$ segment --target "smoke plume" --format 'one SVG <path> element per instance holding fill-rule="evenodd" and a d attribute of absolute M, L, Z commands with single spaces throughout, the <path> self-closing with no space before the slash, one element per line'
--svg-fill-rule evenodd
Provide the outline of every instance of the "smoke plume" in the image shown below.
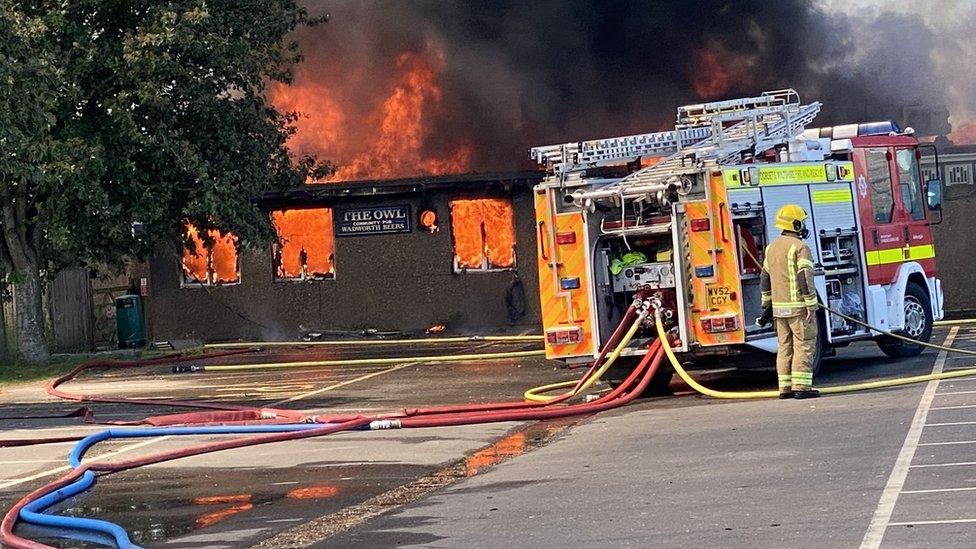
<path fill-rule="evenodd" d="M 976 84 L 963 58 L 972 59 L 968 36 L 975 12 L 966 2 L 921 3 L 938 17 L 885 0 L 702 0 L 694 2 L 556 0 L 467 2 L 376 0 L 369 2 L 307 2 L 312 14 L 329 13 L 328 24 L 301 30 L 298 37 L 307 60 L 297 70 L 294 87 L 273 89 L 274 104 L 304 113 L 293 148 L 316 153 L 341 165 L 339 179 L 404 176 L 423 174 L 528 168 L 528 146 L 664 129 L 672 124 L 676 105 L 753 94 L 764 90 L 793 87 L 805 101 L 820 100 L 825 104 L 818 125 L 893 118 L 928 135 L 949 134 L 948 116 L 958 133 L 973 119 Z"/>

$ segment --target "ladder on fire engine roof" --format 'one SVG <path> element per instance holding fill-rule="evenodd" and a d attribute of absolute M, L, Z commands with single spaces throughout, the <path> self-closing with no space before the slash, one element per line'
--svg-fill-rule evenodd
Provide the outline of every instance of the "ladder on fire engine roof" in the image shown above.
<path fill-rule="evenodd" d="M 530 154 L 538 162 L 560 174 L 635 160 L 644 157 L 666 157 L 655 165 L 637 171 L 615 182 L 584 194 L 591 198 L 617 196 L 621 198 L 634 197 L 661 189 L 667 180 L 677 175 L 698 172 L 710 161 L 718 165 L 740 162 L 745 154 L 758 154 L 796 138 L 817 115 L 822 105 L 818 102 L 802 105 L 796 90 L 787 89 L 765 92 L 761 96 L 683 106 L 678 108 L 676 130 L 532 148 Z"/>

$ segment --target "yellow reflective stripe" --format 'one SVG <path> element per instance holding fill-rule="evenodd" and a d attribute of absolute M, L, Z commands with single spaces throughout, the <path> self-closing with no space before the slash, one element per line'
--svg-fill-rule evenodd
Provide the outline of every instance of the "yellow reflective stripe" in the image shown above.
<path fill-rule="evenodd" d="M 796 256 L 796 245 L 791 245 L 788 253 L 787 262 L 788 262 L 787 271 L 789 282 L 789 293 L 791 301 L 799 301 L 797 283 L 796 279 L 797 273 L 796 264 L 795 260 Z"/>
<path fill-rule="evenodd" d="M 918 260 L 931 259 L 935 257 L 935 252 L 933 244 L 926 244 L 924 245 L 912 246 L 908 248 L 908 258 L 906 259 L 905 248 L 892 248 L 880 250 L 870 251 L 866 253 L 866 258 L 868 266 L 873 266 L 886 264 L 899 263 L 911 260 Z"/>
<path fill-rule="evenodd" d="M 797 265 L 799 269 L 808 268 L 806 267 L 812 268 L 814 267 L 814 263 L 810 260 L 805 258 L 801 258 L 797 260 Z"/>
<path fill-rule="evenodd" d="M 801 308 L 805 306 L 804 302 L 800 301 L 790 302 L 779 302 L 773 301 L 772 304 L 774 307 L 787 308 Z"/>
<path fill-rule="evenodd" d="M 804 299 L 804 304 L 808 307 L 817 305 L 818 301 L 816 296 L 812 296 L 814 297 L 808 297 Z"/>
<path fill-rule="evenodd" d="M 816 190 L 812 192 L 813 202 L 816 204 L 832 204 L 853 202 L 852 196 L 849 188 L 843 188 L 845 189 L 825 190 Z"/>
<path fill-rule="evenodd" d="M 935 257 L 935 251 L 934 246 L 930 244 L 914 246 L 909 248 L 909 260 L 917 260 L 930 259 Z"/>

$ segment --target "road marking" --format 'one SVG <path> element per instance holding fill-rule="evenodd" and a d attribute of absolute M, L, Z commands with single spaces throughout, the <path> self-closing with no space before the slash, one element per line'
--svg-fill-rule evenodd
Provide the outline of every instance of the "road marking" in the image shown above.
<path fill-rule="evenodd" d="M 908 433 L 883 491 L 877 507 L 860 546 L 863 549 L 878 549 L 891 520 L 891 517 L 899 495 L 902 490 L 926 421 L 929 407 L 932 405 L 939 383 L 937 379 L 928 382 L 919 403 Z M 934 364 L 932 373 L 936 374 L 942 371 L 948 355 L 947 351 L 941 350 Z M 958 327 L 952 327 L 942 345 L 950 346 L 958 331 Z"/>
<path fill-rule="evenodd" d="M 925 468 L 940 467 L 963 466 L 969 466 L 976 465 L 976 462 L 952 462 L 950 463 L 928 464 L 924 464 L 910 465 L 911 468 Z"/>
<path fill-rule="evenodd" d="M 163 437 L 146 440 L 103 454 L 85 461 L 85 463 L 104 460 L 104 459 L 128 452 L 171 438 L 171 436 L 163 436 Z M 35 474 L 30 476 L 13 479 L 7 482 L 0 484 L 0 489 L 5 489 L 23 483 L 39 479 L 54 474 L 70 470 L 70 466 L 62 466 Z"/>
<path fill-rule="evenodd" d="M 940 442 L 922 443 L 918 446 L 934 446 L 951 445 L 972 444 L 976 443 L 976 440 L 968 440 L 966 441 L 952 441 Z"/>
<path fill-rule="evenodd" d="M 325 392 L 361 381 L 367 380 L 377 376 L 389 373 L 419 364 L 421 362 L 410 362 L 401 364 L 382 370 L 337 383 L 315 390 L 269 404 L 268 407 L 272 407 L 287 403 L 293 402 L 299 400 Z"/>
<path fill-rule="evenodd" d="M 900 494 L 912 494 L 935 493 L 949 492 L 970 491 L 976 491 L 976 486 L 972 487 L 949 488 L 935 489 L 930 489 L 914 490 L 904 491 Z"/>
<path fill-rule="evenodd" d="M 956 405 L 954 406 L 947 406 L 933 407 L 929 410 L 944 410 L 963 409 L 976 408 L 976 405 Z"/>
<path fill-rule="evenodd" d="M 943 392 L 936 393 L 938 394 L 936 395 L 949 395 L 970 394 L 976 394 L 976 390 L 967 390 L 963 391 Z"/>
<path fill-rule="evenodd" d="M 894 522 L 889 524 L 889 526 L 903 526 L 926 525 L 951 524 L 966 523 L 976 523 L 976 518 L 968 518 L 964 519 L 934 520 L 922 521 Z"/>
<path fill-rule="evenodd" d="M 962 421 L 960 422 L 951 422 L 937 423 L 933 423 L 926 425 L 929 427 L 952 426 L 967 425 L 972 425 L 976 424 L 976 421 Z"/>

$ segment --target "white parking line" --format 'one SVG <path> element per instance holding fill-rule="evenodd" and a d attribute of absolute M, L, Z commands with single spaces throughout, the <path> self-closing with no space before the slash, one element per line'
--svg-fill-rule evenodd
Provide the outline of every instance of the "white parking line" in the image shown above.
<path fill-rule="evenodd" d="M 940 396 L 945 395 L 973 394 L 976 394 L 976 390 L 966 390 L 962 391 L 940 392 L 936 394 Z"/>
<path fill-rule="evenodd" d="M 959 422 L 952 422 L 936 423 L 932 423 L 925 426 L 929 427 L 955 426 L 964 425 L 972 425 L 976 424 L 976 421 L 961 421 Z"/>
<path fill-rule="evenodd" d="M 292 397 L 271 403 L 267 407 L 272 407 L 296 401 L 354 383 L 372 378 L 381 375 L 399 370 L 418 364 L 420 362 L 410 362 L 401 364 L 379 371 L 368 374 L 344 381 Z"/>
<path fill-rule="evenodd" d="M 948 488 L 937 489 L 933 489 L 911 490 L 901 492 L 901 494 L 913 494 L 936 493 L 949 492 L 972 491 L 976 491 L 976 486 L 972 487 Z"/>
<path fill-rule="evenodd" d="M 889 523 L 889 526 L 904 526 L 927 525 L 949 524 L 970 523 L 976 523 L 976 518 L 967 518 L 963 519 L 934 520 L 920 521 L 896 522 Z"/>
<path fill-rule="evenodd" d="M 911 424 L 910 428 L 882 494 L 878 505 L 860 546 L 863 549 L 878 549 L 889 525 L 894 508 L 905 481 L 925 424 L 929 408 L 932 404 L 939 384 L 939 380 L 932 380 L 926 386 Z M 934 363 L 932 373 L 940 373 L 945 365 L 948 353 L 943 349 Z M 942 345 L 950 346 L 958 331 L 958 327 L 952 327 Z"/>
<path fill-rule="evenodd" d="M 929 410 L 946 410 L 961 409 L 965 409 L 976 408 L 976 405 L 957 405 L 953 406 L 947 406 L 933 407 Z"/>
<path fill-rule="evenodd" d="M 171 438 L 171 436 L 163 436 L 163 437 L 146 440 L 103 454 L 85 461 L 86 463 L 96 461 L 98 461 L 147 446 L 151 444 Z M 0 489 L 5 489 L 22 483 L 31 481 L 46 477 L 56 473 L 65 472 L 71 469 L 67 466 L 64 466 L 48 470 L 26 477 L 12 479 L 6 482 L 0 483 Z"/>
<path fill-rule="evenodd" d="M 940 442 L 922 443 L 918 446 L 934 446 L 953 445 L 972 444 L 976 444 L 976 440 L 967 440 L 965 441 L 950 441 Z"/>
<path fill-rule="evenodd" d="M 910 465 L 910 468 L 924 468 L 941 467 L 964 466 L 969 466 L 976 465 L 976 462 L 952 462 L 950 463 L 928 464 L 924 464 Z"/>

